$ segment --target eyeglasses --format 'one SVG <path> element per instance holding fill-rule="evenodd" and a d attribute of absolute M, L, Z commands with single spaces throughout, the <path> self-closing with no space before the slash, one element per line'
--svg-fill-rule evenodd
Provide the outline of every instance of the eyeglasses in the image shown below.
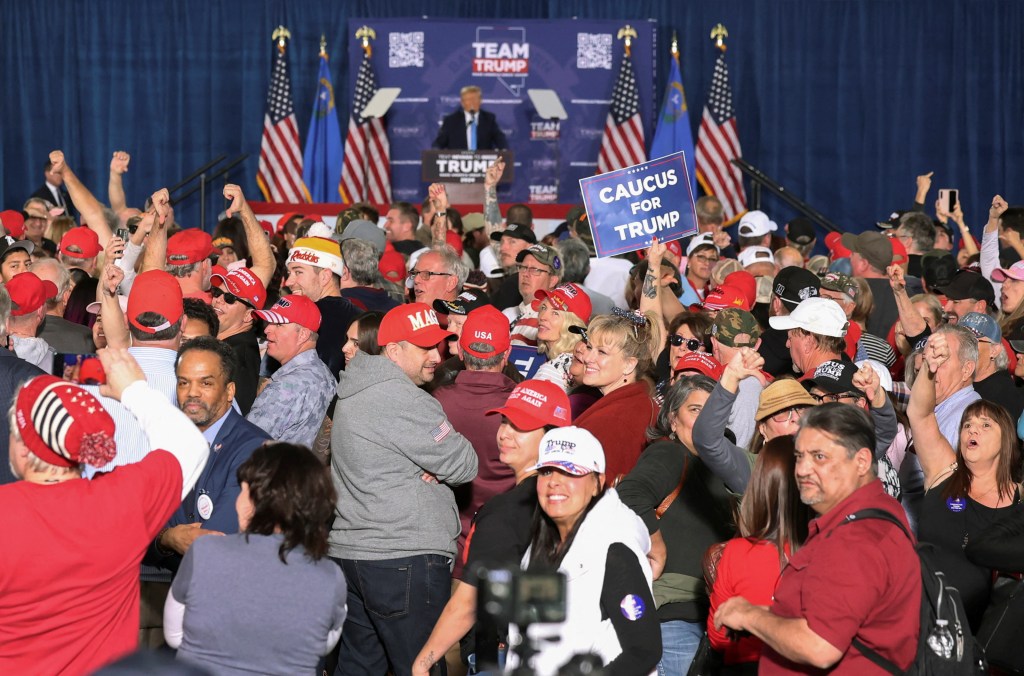
<path fill-rule="evenodd" d="M 422 282 L 428 282 L 432 276 L 452 276 L 452 273 L 444 272 L 436 272 L 424 270 L 414 270 L 409 271 L 409 277 Z"/>
<path fill-rule="evenodd" d="M 520 264 L 516 264 L 517 271 L 521 274 L 525 274 L 529 276 L 534 277 L 544 274 L 550 274 L 550 270 L 527 266 Z"/>
<path fill-rule="evenodd" d="M 832 393 L 821 395 L 810 393 L 811 397 L 816 400 L 819 404 L 824 403 L 836 403 L 844 399 L 851 399 L 856 400 L 864 397 L 863 393 L 846 392 L 835 394 Z"/>
<path fill-rule="evenodd" d="M 805 406 L 797 406 L 795 407 L 787 408 L 770 416 L 772 421 L 779 424 L 786 423 L 793 421 L 794 416 L 798 421 L 809 407 Z"/>
<path fill-rule="evenodd" d="M 701 261 L 705 263 L 713 264 L 719 262 L 719 257 L 715 256 L 695 255 L 691 256 L 689 260 Z"/>
<path fill-rule="evenodd" d="M 668 339 L 670 345 L 677 347 L 685 345 L 688 350 L 693 351 L 697 351 L 702 346 L 702 342 L 696 339 L 692 338 L 687 339 L 679 335 L 671 335 Z"/>
<path fill-rule="evenodd" d="M 229 305 L 233 305 L 237 302 L 241 303 L 249 308 L 254 309 L 254 306 L 246 300 L 229 292 L 225 292 L 218 287 L 211 287 L 211 293 L 213 298 L 218 298 L 223 297 L 224 301 Z"/>

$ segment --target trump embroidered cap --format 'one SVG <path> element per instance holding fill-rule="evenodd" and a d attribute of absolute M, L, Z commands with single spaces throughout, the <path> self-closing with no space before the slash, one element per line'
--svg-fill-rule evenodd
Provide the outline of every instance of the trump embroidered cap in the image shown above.
<path fill-rule="evenodd" d="M 467 316 L 460 337 L 460 346 L 463 351 L 473 356 L 483 359 L 487 359 L 508 350 L 510 346 L 510 326 L 508 318 L 492 305 L 487 305 L 471 311 Z M 483 344 L 490 348 L 487 352 L 473 348 L 473 344 Z"/>
<path fill-rule="evenodd" d="M 440 327 L 435 311 L 425 303 L 409 303 L 390 310 L 382 320 L 378 330 L 378 345 L 382 347 L 392 343 L 406 341 L 423 348 L 431 348 L 456 335 Z"/>
<path fill-rule="evenodd" d="M 718 311 L 730 308 L 736 308 L 744 310 L 750 310 L 746 295 L 743 290 L 733 287 L 727 285 L 723 285 L 709 292 L 702 305 L 703 309 L 713 311 Z"/>
<path fill-rule="evenodd" d="M 168 265 L 187 265 L 197 263 L 206 259 L 215 252 L 211 235 L 197 228 L 189 228 L 174 235 L 167 240 L 166 253 L 166 261 Z"/>
<path fill-rule="evenodd" d="M 305 296 L 293 295 L 286 295 L 281 298 L 268 310 L 257 310 L 252 313 L 271 324 L 296 324 L 313 332 L 318 332 L 321 322 L 321 312 L 314 302 Z"/>
<path fill-rule="evenodd" d="M 592 305 L 588 294 L 576 283 L 565 283 L 551 290 L 541 289 L 535 292 L 535 297 L 531 308 L 538 311 L 541 303 L 546 297 L 555 310 L 569 312 L 575 315 L 584 323 L 589 323 L 592 312 Z"/>
<path fill-rule="evenodd" d="M 591 473 L 605 473 L 605 455 L 601 443 L 587 430 L 573 426 L 566 426 L 548 431 L 541 439 L 538 464 L 533 468 L 538 470 L 547 467 L 552 467 L 575 476 L 584 476 Z"/>
<path fill-rule="evenodd" d="M 692 351 L 683 355 L 676 363 L 673 370 L 675 373 L 695 371 L 717 381 L 721 378 L 724 366 L 710 354 L 702 352 Z"/>
<path fill-rule="evenodd" d="M 44 305 L 47 300 L 56 296 L 58 291 L 57 287 L 52 281 L 40 279 L 37 275 L 31 272 L 23 272 L 16 275 L 7 282 L 6 288 L 12 302 L 11 316 L 22 316 L 34 312 Z"/>
<path fill-rule="evenodd" d="M 240 267 L 224 273 L 218 273 L 211 275 L 211 285 L 221 287 L 235 296 L 245 301 L 254 308 L 258 310 L 263 309 L 266 299 L 266 290 L 261 280 L 248 268 Z"/>
<path fill-rule="evenodd" d="M 144 333 L 152 334 L 170 327 L 180 319 L 183 313 L 183 294 L 177 279 L 169 273 L 162 270 L 149 270 L 136 276 L 128 298 L 127 317 L 130 324 Z M 156 326 L 148 327 L 139 322 L 138 316 L 146 312 L 155 313 L 163 317 L 164 321 Z"/>
<path fill-rule="evenodd" d="M 49 464 L 64 467 L 72 467 L 85 463 L 98 467 L 105 465 L 114 458 L 116 451 L 114 439 L 115 423 L 103 405 L 88 391 L 53 376 L 43 375 L 29 380 L 19 392 L 15 405 L 15 424 L 24 443 L 35 456 Z"/>
<path fill-rule="evenodd" d="M 99 243 L 98 235 L 88 227 L 81 226 L 70 229 L 60 240 L 60 252 L 68 257 L 82 259 L 89 259 L 97 256 L 102 249 Z"/>
<path fill-rule="evenodd" d="M 493 408 L 484 415 L 499 413 L 507 418 L 516 427 L 525 432 L 530 432 L 547 426 L 564 427 L 572 421 L 572 410 L 569 406 L 569 396 L 561 386 L 548 380 L 525 380 L 516 386 L 502 408 Z"/>

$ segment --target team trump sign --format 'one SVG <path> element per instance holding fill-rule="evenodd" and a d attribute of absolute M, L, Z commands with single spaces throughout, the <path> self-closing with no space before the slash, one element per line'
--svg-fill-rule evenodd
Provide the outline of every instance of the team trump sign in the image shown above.
<path fill-rule="evenodd" d="M 580 180 L 581 190 L 593 233 L 597 256 L 604 257 L 647 248 L 656 235 L 660 241 L 670 241 L 695 233 L 697 229 L 693 195 L 683 153 L 679 152 L 654 160 L 619 170 Z"/>

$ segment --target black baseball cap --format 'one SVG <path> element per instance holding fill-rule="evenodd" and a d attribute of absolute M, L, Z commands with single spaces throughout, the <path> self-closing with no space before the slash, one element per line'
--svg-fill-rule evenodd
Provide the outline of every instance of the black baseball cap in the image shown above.
<path fill-rule="evenodd" d="M 978 301 L 985 300 L 991 308 L 995 303 L 994 289 L 990 281 L 979 273 L 969 270 L 960 270 L 953 277 L 950 283 L 940 289 L 943 295 L 952 301 L 970 299 Z"/>
<path fill-rule="evenodd" d="M 506 226 L 505 230 L 491 233 L 490 238 L 494 241 L 500 241 L 502 237 L 507 236 L 517 238 L 526 241 L 531 244 L 536 244 L 537 240 L 536 236 L 532 229 L 525 225 L 515 223 L 511 223 Z"/>
<path fill-rule="evenodd" d="M 921 258 L 921 264 L 922 278 L 928 289 L 940 289 L 950 284 L 958 269 L 957 263 L 949 252 L 937 250 L 924 254 Z"/>
<path fill-rule="evenodd" d="M 841 394 L 859 391 L 853 383 L 853 375 L 858 371 L 858 367 L 852 362 L 833 360 L 822 363 L 816 368 L 812 377 L 803 382 L 808 391 L 814 386 L 830 394 Z"/>
<path fill-rule="evenodd" d="M 489 304 L 488 300 L 484 295 L 469 291 L 464 291 L 451 301 L 446 300 L 436 299 L 433 303 L 433 308 L 437 313 L 442 314 L 468 315 L 473 310 Z"/>
<path fill-rule="evenodd" d="M 804 217 L 797 217 L 788 222 L 786 226 L 787 238 L 792 241 L 800 245 L 806 245 L 815 240 L 816 236 L 813 222 L 809 219 Z"/>
<path fill-rule="evenodd" d="M 773 293 L 791 309 L 807 298 L 820 296 L 820 278 L 809 270 L 796 266 L 788 266 L 779 271 L 774 280 Z"/>
<path fill-rule="evenodd" d="M 12 237 L 8 235 L 0 237 L 0 262 L 11 252 L 18 250 L 23 250 L 30 254 L 34 251 L 34 243 L 28 240 L 16 240 Z"/>

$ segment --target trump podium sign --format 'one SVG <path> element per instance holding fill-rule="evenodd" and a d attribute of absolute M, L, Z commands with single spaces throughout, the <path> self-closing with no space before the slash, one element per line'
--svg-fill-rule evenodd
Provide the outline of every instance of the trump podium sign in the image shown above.
<path fill-rule="evenodd" d="M 604 257 L 647 248 L 655 236 L 661 241 L 672 241 L 697 232 L 697 223 L 690 180 L 682 151 L 670 155 L 626 168 L 580 180 L 581 191 L 593 234 L 597 256 Z"/>

